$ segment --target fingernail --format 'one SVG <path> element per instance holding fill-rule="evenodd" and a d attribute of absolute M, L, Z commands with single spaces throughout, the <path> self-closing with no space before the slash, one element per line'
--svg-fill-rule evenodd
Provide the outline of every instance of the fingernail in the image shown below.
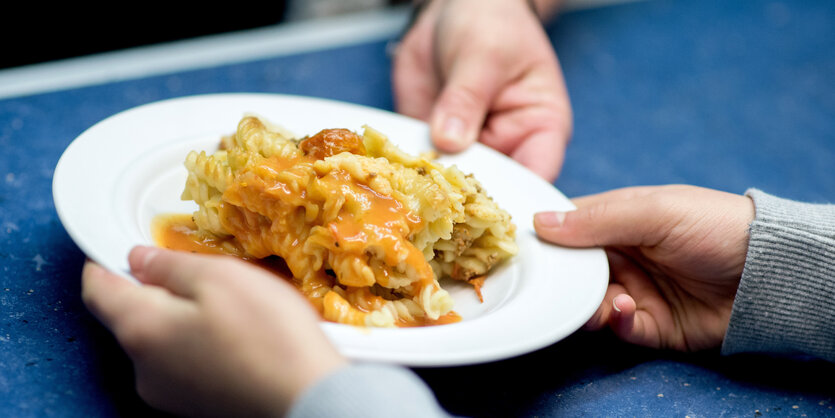
<path fill-rule="evenodd" d="M 566 214 L 565 212 L 551 211 L 553 212 L 542 212 L 535 214 L 534 218 L 534 222 L 538 224 L 539 226 L 547 228 L 558 228 L 562 226 L 564 222 Z"/>
<path fill-rule="evenodd" d="M 464 137 L 465 125 L 462 119 L 454 116 L 446 118 L 443 124 L 442 132 L 445 139 L 458 145 L 464 145 L 466 140 Z"/>
<path fill-rule="evenodd" d="M 616 302 L 617 298 L 613 298 L 613 303 L 612 301 L 613 309 L 618 312 L 622 312 L 620 308 L 618 306 Z"/>

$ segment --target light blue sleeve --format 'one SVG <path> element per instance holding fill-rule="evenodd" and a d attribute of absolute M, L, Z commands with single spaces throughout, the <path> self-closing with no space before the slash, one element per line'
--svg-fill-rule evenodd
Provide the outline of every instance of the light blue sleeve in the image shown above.
<path fill-rule="evenodd" d="M 428 386 L 409 369 L 390 365 L 372 364 L 354 364 L 345 367 L 324 378 L 306 391 L 295 403 L 289 412 L 288 417 L 293 418 L 325 417 L 330 418 L 352 417 L 363 418 L 389 417 L 412 418 L 451 417 L 438 403 Z"/>

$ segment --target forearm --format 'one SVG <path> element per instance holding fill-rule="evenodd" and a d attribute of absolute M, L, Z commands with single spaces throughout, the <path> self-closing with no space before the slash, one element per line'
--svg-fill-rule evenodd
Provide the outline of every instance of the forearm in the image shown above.
<path fill-rule="evenodd" d="M 360 417 L 365 418 L 384 417 L 423 417 L 450 417 L 438 404 L 429 388 L 415 375 L 407 369 L 394 366 L 366 364 L 355 364 L 341 369 L 309 388 L 294 404 L 288 416 L 292 418 L 313 417 Z"/>
<path fill-rule="evenodd" d="M 800 203 L 777 198 L 756 190 L 750 190 L 747 194 L 755 201 L 756 217 L 750 228 L 750 241 L 744 270 L 723 344 L 722 353 L 727 354 L 742 352 L 803 353 L 835 362 L 835 205 L 817 205 Z"/>

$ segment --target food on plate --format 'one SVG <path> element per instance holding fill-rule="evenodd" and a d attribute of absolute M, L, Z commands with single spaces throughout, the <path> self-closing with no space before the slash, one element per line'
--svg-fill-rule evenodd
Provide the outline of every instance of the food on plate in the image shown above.
<path fill-rule="evenodd" d="M 160 245 L 183 250 L 227 253 L 254 260 L 282 259 L 292 276 L 293 282 L 328 321 L 357 325 L 386 327 L 442 324 L 457 321 L 451 296 L 439 285 L 438 278 L 448 277 L 473 283 L 477 290 L 492 267 L 516 254 L 515 228 L 509 215 L 490 198 L 472 175 L 466 175 L 454 166 L 443 167 L 429 155 L 411 156 L 401 151 L 381 133 L 367 126 L 361 135 L 346 129 L 325 129 L 312 136 L 298 139 L 283 129 L 255 116 L 246 116 L 239 122 L 236 134 L 222 138 L 220 149 L 212 153 L 192 151 L 185 159 L 188 176 L 182 198 L 196 202 L 198 207 L 191 217 L 168 217 L 156 221 L 155 238 Z"/>

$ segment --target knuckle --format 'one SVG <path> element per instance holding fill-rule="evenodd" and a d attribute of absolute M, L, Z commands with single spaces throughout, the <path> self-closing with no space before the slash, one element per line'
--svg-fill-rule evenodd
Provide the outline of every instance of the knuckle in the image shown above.
<path fill-rule="evenodd" d="M 610 211 L 610 207 L 609 203 L 604 201 L 590 206 L 581 212 L 581 220 L 584 225 L 593 225 L 601 219 L 605 219 Z"/>

